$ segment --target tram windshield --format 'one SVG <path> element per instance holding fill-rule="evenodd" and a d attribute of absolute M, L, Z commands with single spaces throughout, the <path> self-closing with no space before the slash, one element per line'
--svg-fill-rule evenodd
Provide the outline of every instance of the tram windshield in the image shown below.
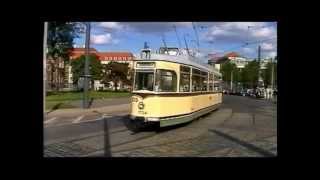
<path fill-rule="evenodd" d="M 177 76 L 175 72 L 170 70 L 158 69 L 156 71 L 156 78 L 155 87 L 155 91 L 160 92 L 176 92 L 177 88 Z"/>
<path fill-rule="evenodd" d="M 154 72 L 152 71 L 148 71 L 144 72 L 136 72 L 135 77 L 135 83 L 134 90 L 144 90 L 153 91 L 154 77 Z"/>

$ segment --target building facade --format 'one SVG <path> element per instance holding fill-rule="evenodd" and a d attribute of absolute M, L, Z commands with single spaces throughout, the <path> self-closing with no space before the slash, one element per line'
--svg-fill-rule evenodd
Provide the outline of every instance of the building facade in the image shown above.
<path fill-rule="evenodd" d="M 101 62 L 101 64 L 107 64 L 111 62 L 112 61 L 122 63 L 128 63 L 129 65 L 129 69 L 133 69 L 133 63 L 134 55 L 130 52 L 100 52 L 93 48 L 91 48 L 89 52 L 91 54 L 95 54 Z M 82 82 L 81 78 L 76 88 L 73 84 L 72 77 L 72 69 L 69 63 L 66 67 L 67 71 L 67 76 L 66 78 L 68 82 L 69 86 L 69 88 L 74 89 L 82 86 Z M 115 89 L 114 84 L 115 83 L 111 82 L 107 86 L 100 81 L 102 80 L 95 80 L 94 83 L 94 88 L 95 90 L 104 89 Z M 71 61 L 85 54 L 85 48 L 74 48 L 71 53 L 70 55 L 70 59 Z M 118 85 L 117 89 L 122 89 L 122 88 L 126 89 L 130 89 L 131 87 L 120 82 Z"/>
<path fill-rule="evenodd" d="M 230 62 L 235 64 L 237 68 L 241 69 L 245 67 L 250 61 L 253 61 L 253 59 L 249 59 L 241 56 L 237 53 L 235 52 L 230 52 L 232 53 L 228 53 L 223 56 L 218 56 L 212 57 L 208 60 L 208 64 L 214 65 L 214 67 L 218 69 L 220 72 L 221 65 L 227 61 L 231 61 Z M 270 58 L 268 59 L 261 59 L 260 64 L 260 69 L 266 69 L 266 65 L 270 62 L 272 62 L 272 59 Z"/>
<path fill-rule="evenodd" d="M 54 60 L 48 56 L 46 67 L 46 91 L 57 90 L 71 90 L 78 89 L 82 82 L 81 81 L 76 86 L 73 82 L 71 62 L 82 55 L 85 55 L 85 48 L 73 48 L 70 53 L 70 60 L 68 64 L 62 59 Z M 107 64 L 113 61 L 123 63 L 128 63 L 130 69 L 132 69 L 134 56 L 131 52 L 99 52 L 94 48 L 90 48 L 89 53 L 91 54 L 95 54 L 101 62 L 101 64 Z M 110 88 L 108 89 L 115 89 L 113 82 L 110 82 L 108 87 L 101 83 L 100 80 L 94 80 L 94 90 Z M 123 86 L 121 82 L 118 86 L 118 88 L 129 88 L 131 87 Z"/>

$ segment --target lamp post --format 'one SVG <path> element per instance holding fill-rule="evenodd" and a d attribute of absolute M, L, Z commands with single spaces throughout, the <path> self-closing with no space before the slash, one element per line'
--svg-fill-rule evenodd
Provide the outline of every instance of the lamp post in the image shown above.
<path fill-rule="evenodd" d="M 48 26 L 48 22 L 44 22 L 44 33 L 43 50 L 43 76 L 44 80 L 43 85 L 43 101 L 44 111 L 45 109 L 45 105 L 46 89 L 47 78 L 46 71 L 46 65 L 47 61 L 46 61 L 47 45 L 47 34 Z"/>

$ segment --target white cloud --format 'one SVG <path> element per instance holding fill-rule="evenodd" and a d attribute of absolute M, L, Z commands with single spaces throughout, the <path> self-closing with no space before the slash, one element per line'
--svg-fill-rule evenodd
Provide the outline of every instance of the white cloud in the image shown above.
<path fill-rule="evenodd" d="M 218 23 L 212 23 L 212 24 L 208 26 L 208 30 L 206 32 L 202 32 L 201 36 L 201 40 L 202 39 L 206 41 L 215 41 L 227 43 L 239 43 L 252 42 L 266 39 L 276 37 L 276 28 L 273 26 L 268 25 L 266 22 L 220 22 Z"/>
<path fill-rule="evenodd" d="M 133 31 L 140 33 L 150 33 L 160 35 L 158 34 L 169 32 L 173 32 L 174 30 L 174 26 L 176 26 L 178 33 L 180 29 L 178 28 L 192 28 L 192 22 L 131 22 L 123 23 L 125 22 L 121 23 L 126 26 L 125 27 Z"/>
<path fill-rule="evenodd" d="M 253 53 L 254 51 L 254 49 L 246 47 L 245 47 L 241 49 L 243 50 L 242 51 L 245 53 Z"/>
<path fill-rule="evenodd" d="M 268 37 L 272 37 L 276 35 L 275 30 L 270 27 L 264 27 L 266 28 L 256 29 L 258 30 L 253 30 L 252 35 L 254 37 L 261 37 L 263 38 Z"/>
<path fill-rule="evenodd" d="M 270 51 L 272 52 L 267 52 L 265 55 L 266 58 L 274 58 L 277 54 L 277 52 L 275 51 Z"/>
<path fill-rule="evenodd" d="M 115 39 L 113 39 L 110 33 L 106 33 L 106 34 L 95 35 L 91 35 L 91 38 L 90 39 L 92 44 L 97 44 L 95 45 L 104 44 L 110 44 L 114 43 L 115 44 L 119 42 L 119 40 Z"/>
<path fill-rule="evenodd" d="M 262 43 L 261 46 L 262 50 L 266 50 L 267 51 L 276 49 L 275 48 L 275 46 L 271 43 Z"/>
<path fill-rule="evenodd" d="M 100 27 L 107 28 L 117 30 L 121 29 L 123 26 L 123 25 L 118 22 L 102 22 L 97 25 Z"/>

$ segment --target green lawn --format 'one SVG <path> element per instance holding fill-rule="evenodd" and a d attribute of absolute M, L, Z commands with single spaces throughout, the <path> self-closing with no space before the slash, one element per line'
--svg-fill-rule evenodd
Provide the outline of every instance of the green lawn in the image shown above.
<path fill-rule="evenodd" d="M 67 103 L 69 103 L 70 102 L 83 99 L 83 92 L 55 92 L 57 93 L 52 93 L 46 96 L 46 110 L 62 108 L 72 108 L 74 107 Z M 128 97 L 132 94 L 129 92 L 120 92 L 100 91 L 92 91 L 90 92 L 89 93 L 89 97 L 92 98 L 96 99 L 109 98 Z"/>

